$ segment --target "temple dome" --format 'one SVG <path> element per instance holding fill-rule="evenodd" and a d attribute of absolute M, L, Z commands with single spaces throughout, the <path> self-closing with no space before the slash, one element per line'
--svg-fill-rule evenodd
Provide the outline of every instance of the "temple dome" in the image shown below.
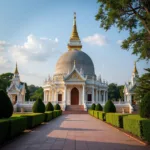
<path fill-rule="evenodd" d="M 91 59 L 87 54 L 82 51 L 76 50 L 71 50 L 73 51 L 69 51 L 65 53 L 61 56 L 57 62 L 55 70 L 55 75 L 58 74 L 65 74 L 72 71 L 72 70 L 74 66 L 74 61 L 75 63 L 75 65 L 78 71 L 82 68 L 84 75 L 88 75 L 92 76 L 95 75 L 95 72 L 93 63 Z"/>

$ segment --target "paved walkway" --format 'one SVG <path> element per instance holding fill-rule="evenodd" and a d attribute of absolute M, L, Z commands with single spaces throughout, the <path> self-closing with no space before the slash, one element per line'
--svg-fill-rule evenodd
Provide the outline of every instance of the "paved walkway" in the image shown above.
<path fill-rule="evenodd" d="M 145 146 L 141 144 L 135 140 L 127 136 L 123 133 L 119 131 L 103 122 L 87 114 L 71 114 L 67 115 L 63 115 L 53 120 L 46 124 L 44 124 L 38 127 L 31 132 L 23 134 L 15 139 L 4 147 L 3 146 L 2 150 L 150 150 L 150 146 Z"/>

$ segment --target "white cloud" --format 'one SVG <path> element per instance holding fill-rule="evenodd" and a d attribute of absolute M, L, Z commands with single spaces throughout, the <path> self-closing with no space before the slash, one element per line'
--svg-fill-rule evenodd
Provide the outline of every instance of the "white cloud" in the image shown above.
<path fill-rule="evenodd" d="M 17 57 L 17 61 L 25 63 L 25 62 L 34 61 L 46 61 L 55 51 L 58 44 L 58 39 L 53 40 L 46 38 L 39 38 L 31 34 L 27 37 L 27 41 L 22 45 L 15 45 L 10 48 L 10 50 L 12 54 L 13 59 L 16 60 Z"/>
<path fill-rule="evenodd" d="M 0 41 L 0 52 L 6 52 L 4 51 L 8 49 L 7 48 L 11 45 L 5 41 Z"/>
<path fill-rule="evenodd" d="M 92 45 L 104 46 L 104 45 L 108 44 L 108 40 L 107 40 L 106 36 L 105 36 L 98 34 L 94 34 L 94 35 L 83 38 L 83 41 Z"/>
<path fill-rule="evenodd" d="M 120 45 L 122 44 L 123 40 L 117 40 L 117 42 L 116 43 Z"/>

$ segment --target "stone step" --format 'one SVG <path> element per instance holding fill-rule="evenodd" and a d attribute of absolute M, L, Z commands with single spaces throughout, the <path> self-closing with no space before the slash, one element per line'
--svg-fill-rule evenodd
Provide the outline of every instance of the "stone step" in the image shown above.
<path fill-rule="evenodd" d="M 87 114 L 87 111 L 72 111 L 66 110 L 68 111 L 63 111 L 63 114 Z"/>
<path fill-rule="evenodd" d="M 66 110 L 71 111 L 84 111 L 84 106 L 82 105 L 68 105 L 66 108 Z"/>

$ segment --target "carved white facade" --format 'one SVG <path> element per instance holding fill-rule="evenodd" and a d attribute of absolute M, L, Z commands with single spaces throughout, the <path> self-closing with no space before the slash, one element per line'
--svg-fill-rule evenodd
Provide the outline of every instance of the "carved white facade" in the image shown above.
<path fill-rule="evenodd" d="M 25 87 L 25 83 L 21 82 L 20 79 L 20 78 L 18 70 L 17 65 L 16 63 L 16 67 L 13 78 L 12 77 L 12 81 L 10 85 L 7 89 L 7 93 L 11 101 L 15 106 L 15 104 L 24 103 L 25 101 L 25 94 L 26 92 Z"/>
<path fill-rule="evenodd" d="M 130 82 L 126 83 L 125 84 L 123 92 L 124 92 L 124 101 L 130 103 L 132 105 L 136 104 L 135 103 L 135 96 L 134 98 L 135 93 L 135 89 L 138 83 L 137 82 L 138 76 L 139 78 L 138 72 L 136 66 L 136 62 L 134 65 L 134 69 L 132 73 L 132 76 Z"/>
<path fill-rule="evenodd" d="M 108 99 L 108 83 L 104 81 L 102 83 L 101 77 L 96 78 L 98 77 L 95 75 L 95 71 L 93 63 L 91 59 L 87 54 L 82 51 L 81 50 L 82 46 L 77 32 L 76 21 L 76 17 L 75 15 L 74 20 L 72 34 L 69 41 L 68 48 L 68 52 L 64 53 L 59 59 L 56 65 L 55 72 L 53 76 L 51 77 L 49 76 L 45 81 L 43 86 L 44 92 L 44 102 L 46 103 L 49 101 L 53 103 L 54 104 L 59 103 L 64 111 L 66 107 L 68 105 L 83 105 L 85 110 L 87 110 L 87 107 L 91 105 L 93 103 L 105 103 Z"/>

